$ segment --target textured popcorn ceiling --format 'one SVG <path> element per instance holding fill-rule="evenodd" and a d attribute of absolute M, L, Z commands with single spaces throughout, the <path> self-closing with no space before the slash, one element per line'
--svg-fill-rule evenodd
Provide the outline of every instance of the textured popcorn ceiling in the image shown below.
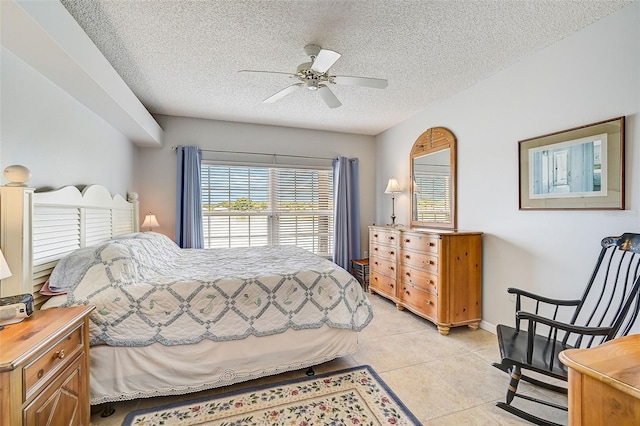
<path fill-rule="evenodd" d="M 504 0 L 486 1 L 454 0 L 427 1 L 369 0 L 177 1 L 60 0 L 151 113 L 328 130 L 375 135 L 410 117 L 428 105 L 448 97 L 614 12 L 631 2 L 626 0 Z M 315 92 L 301 89 L 273 104 L 262 104 L 262 100 L 294 82 L 285 75 L 249 74 L 236 72 L 243 69 L 295 72 L 297 65 L 308 60 L 302 48 L 311 42 L 343 54 L 331 69 L 331 74 L 387 78 L 390 84 L 385 90 L 348 86 L 330 86 L 343 105 L 336 109 L 329 109 Z"/>

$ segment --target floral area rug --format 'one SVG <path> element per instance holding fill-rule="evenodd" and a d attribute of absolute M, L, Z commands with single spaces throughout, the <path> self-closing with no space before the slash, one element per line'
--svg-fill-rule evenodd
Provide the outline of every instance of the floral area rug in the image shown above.
<path fill-rule="evenodd" d="M 422 425 L 388 387 L 369 365 L 253 388 L 132 412 L 125 418 L 123 426 L 140 425 L 148 426 L 157 425 L 281 426 L 361 425 Z"/>

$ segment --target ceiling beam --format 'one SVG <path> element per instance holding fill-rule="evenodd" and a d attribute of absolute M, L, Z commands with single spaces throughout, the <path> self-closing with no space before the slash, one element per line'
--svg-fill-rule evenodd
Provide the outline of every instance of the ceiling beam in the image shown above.
<path fill-rule="evenodd" d="M 139 146 L 152 147 L 162 147 L 163 130 L 82 29 L 59 1 L 44 1 L 4 0 L 0 2 L 1 12 L 1 33 L 0 41 L 2 45 L 87 107 Z"/>

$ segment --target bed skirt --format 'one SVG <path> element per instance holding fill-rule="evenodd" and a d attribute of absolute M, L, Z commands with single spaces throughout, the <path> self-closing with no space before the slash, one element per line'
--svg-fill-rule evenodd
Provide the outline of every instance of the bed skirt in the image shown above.
<path fill-rule="evenodd" d="M 91 405 L 104 403 L 160 396 L 185 394 L 223 386 L 319 364 L 356 352 L 358 343 L 358 333 L 352 330 L 336 329 L 325 326 L 318 329 L 292 330 L 280 334 L 263 337 L 250 336 L 246 339 L 226 342 L 215 342 L 207 340 L 192 345 L 167 346 L 157 343 L 143 347 L 115 347 L 104 345 L 90 347 Z"/>

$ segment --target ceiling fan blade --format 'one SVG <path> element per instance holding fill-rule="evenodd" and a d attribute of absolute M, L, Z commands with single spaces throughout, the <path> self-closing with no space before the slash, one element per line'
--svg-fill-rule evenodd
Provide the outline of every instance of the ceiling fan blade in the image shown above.
<path fill-rule="evenodd" d="M 282 74 L 290 76 L 295 76 L 295 74 L 284 72 L 271 71 L 251 70 L 239 70 L 238 73 L 256 73 L 275 74 Z"/>
<path fill-rule="evenodd" d="M 326 86 L 323 85 L 319 87 L 318 92 L 329 108 L 336 108 L 341 106 L 342 104 L 331 90 Z"/>
<path fill-rule="evenodd" d="M 284 97 L 289 94 L 296 90 L 299 87 L 303 85 L 303 83 L 297 83 L 292 85 L 288 86 L 272 95 L 264 100 L 263 99 L 263 103 L 273 103 Z"/>
<path fill-rule="evenodd" d="M 341 54 L 334 51 L 329 50 L 321 49 L 314 60 L 312 65 L 311 70 L 315 71 L 319 73 L 325 73 L 341 56 Z"/>
<path fill-rule="evenodd" d="M 388 82 L 386 79 L 370 78 L 366 77 L 344 76 L 335 76 L 331 79 L 334 83 L 342 85 L 348 85 L 366 87 L 382 89 L 386 88 L 388 86 Z"/>

